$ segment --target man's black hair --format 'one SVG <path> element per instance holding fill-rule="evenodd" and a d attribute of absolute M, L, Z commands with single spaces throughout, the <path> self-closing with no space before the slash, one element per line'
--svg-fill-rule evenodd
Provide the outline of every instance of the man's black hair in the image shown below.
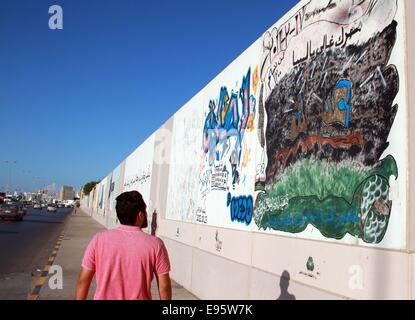
<path fill-rule="evenodd" d="M 118 219 L 120 223 L 124 225 L 135 226 L 137 215 L 141 212 L 145 213 L 146 209 L 146 205 L 143 199 L 141 194 L 137 191 L 131 191 L 129 192 L 125 192 L 120 195 L 116 198 L 116 210 Z"/>

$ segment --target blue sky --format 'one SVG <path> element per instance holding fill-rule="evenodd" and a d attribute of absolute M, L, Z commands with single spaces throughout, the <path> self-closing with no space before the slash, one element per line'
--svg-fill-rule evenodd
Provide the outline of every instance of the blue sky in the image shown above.
<path fill-rule="evenodd" d="M 79 187 L 91 180 L 100 180 L 114 168 L 153 132 L 259 37 L 288 10 L 298 2 L 293 0 L 260 0 L 256 1 L 216 0 L 203 1 L 191 0 L 147 1 L 119 0 L 0 0 L 0 133 L 2 144 L 0 155 L 0 190 L 9 185 L 22 190 L 32 190 L 55 183 L 57 187 L 63 184 Z M 49 30 L 49 6 L 56 4 L 63 7 L 63 30 Z M 10 164 L 5 161 L 17 161 Z"/>

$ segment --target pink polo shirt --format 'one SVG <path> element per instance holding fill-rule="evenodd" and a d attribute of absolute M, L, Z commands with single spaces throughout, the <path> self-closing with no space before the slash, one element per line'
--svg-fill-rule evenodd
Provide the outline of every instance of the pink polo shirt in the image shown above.
<path fill-rule="evenodd" d="M 170 265 L 167 251 L 162 240 L 156 237 L 146 234 L 138 227 L 122 225 L 112 230 L 101 232 L 95 235 L 86 249 L 82 263 L 82 268 L 96 271 L 96 291 L 94 297 L 95 300 L 151 300 L 151 284 L 154 274 L 160 276 L 170 272 Z"/>

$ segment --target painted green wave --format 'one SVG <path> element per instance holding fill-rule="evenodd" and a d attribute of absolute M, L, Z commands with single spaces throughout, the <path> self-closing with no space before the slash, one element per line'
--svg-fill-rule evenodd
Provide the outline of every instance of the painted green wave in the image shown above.
<path fill-rule="evenodd" d="M 260 229 L 269 229 L 292 233 L 299 233 L 305 230 L 309 224 L 314 225 L 326 238 L 341 239 L 347 234 L 358 237 L 369 243 L 378 243 L 382 241 L 386 232 L 389 221 L 392 205 L 389 199 L 389 180 L 391 176 L 398 177 L 398 170 L 396 162 L 392 156 L 388 156 L 372 169 L 365 168 L 357 169 L 351 166 L 333 166 L 326 162 L 306 160 L 296 167 L 288 169 L 284 178 L 272 190 L 260 191 L 257 197 L 255 207 L 255 222 Z"/>

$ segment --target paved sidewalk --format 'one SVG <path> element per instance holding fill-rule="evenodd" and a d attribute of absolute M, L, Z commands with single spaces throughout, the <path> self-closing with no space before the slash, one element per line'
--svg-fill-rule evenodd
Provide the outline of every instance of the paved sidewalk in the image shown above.
<path fill-rule="evenodd" d="M 74 299 L 75 288 L 84 251 L 94 234 L 105 229 L 104 227 L 90 217 L 85 214 L 78 208 L 77 213 L 72 215 L 66 225 L 60 247 L 52 264 L 61 266 L 63 271 L 63 289 L 51 290 L 48 285 L 49 281 L 49 276 L 47 276 L 41 289 L 39 293 L 39 300 L 70 300 Z M 195 300 L 197 298 L 181 286 L 173 281 L 172 282 L 173 300 Z M 154 300 L 160 300 L 155 279 L 152 284 L 152 295 Z M 88 299 L 92 299 L 95 288 L 95 277 L 89 293 Z"/>

